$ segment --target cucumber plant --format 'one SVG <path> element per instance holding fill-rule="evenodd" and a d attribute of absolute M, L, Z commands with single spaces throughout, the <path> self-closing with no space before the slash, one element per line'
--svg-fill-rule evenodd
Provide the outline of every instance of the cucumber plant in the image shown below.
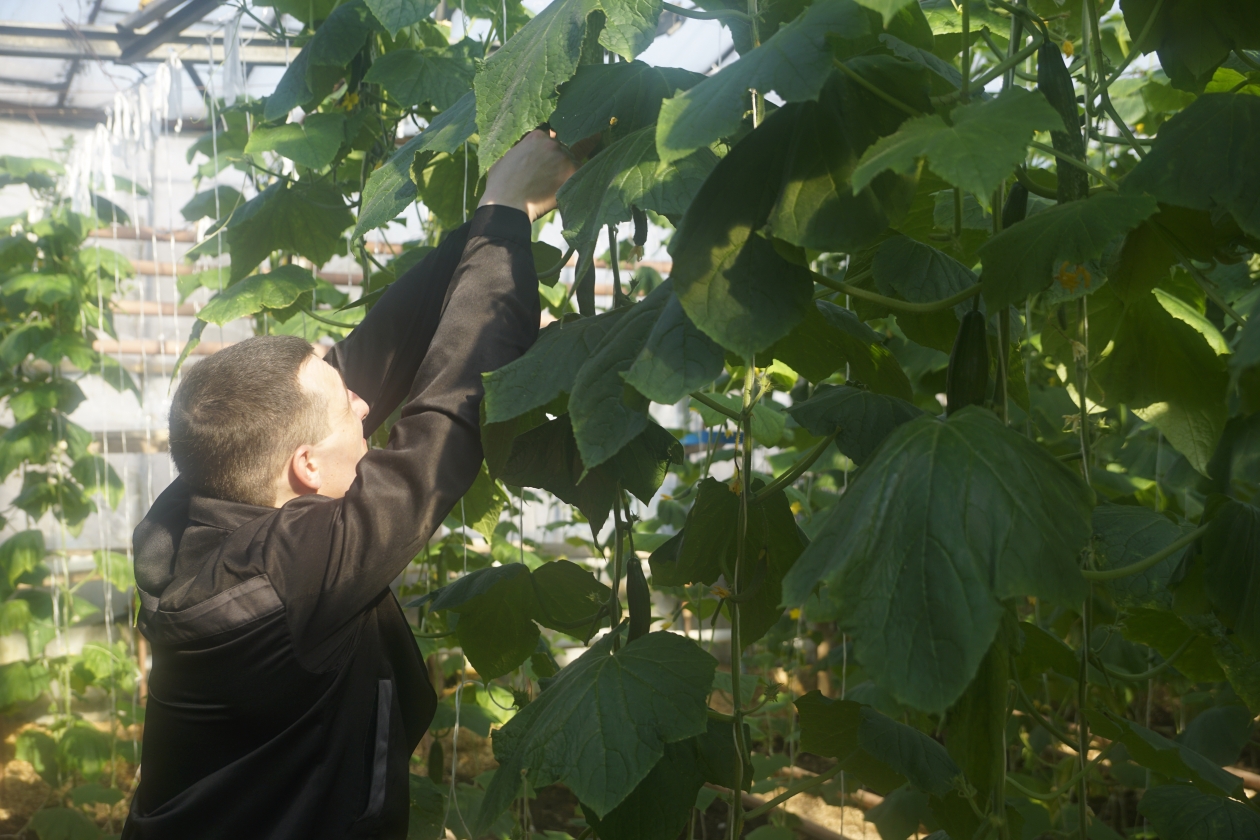
<path fill-rule="evenodd" d="M 696 10 L 652 0 L 554 0 L 533 18 L 518 3 L 461 5 L 483 35 L 454 42 L 428 0 L 275 3 L 307 24 L 295 59 L 272 95 L 225 110 L 205 175 L 233 166 L 244 180 L 193 255 L 230 254 L 226 286 L 203 311 L 205 322 L 256 314 L 261 328 L 338 335 L 476 202 L 484 173 L 523 133 L 545 122 L 586 161 L 559 195 L 559 224 L 576 268 L 573 289 L 555 281 L 569 254 L 536 246 L 541 298 L 556 319 L 523 358 L 485 377 L 483 474 L 403 588 L 418 612 L 417 634 L 450 698 L 434 727 L 494 729 L 495 773 L 444 785 L 445 751 L 412 779 L 415 836 L 529 836 L 529 799 L 545 785 L 563 785 L 579 803 L 582 836 L 673 839 L 690 830 L 708 785 L 722 789 L 731 839 L 805 790 L 842 800 L 858 784 L 886 798 L 873 818 L 886 838 L 924 828 L 963 838 L 1160 836 L 1166 840 L 1257 837 L 1260 813 L 1228 765 L 1258 762 L 1252 722 L 1260 707 L 1260 516 L 1256 465 L 1260 444 L 1260 212 L 1260 27 L 1244 3 L 1112 0 L 704 0 Z M 665 11 L 727 26 L 740 57 L 708 76 L 642 62 Z M 590 569 L 512 539 L 514 516 L 529 499 L 557 499 L 589 533 Z M 353 305 L 334 300 L 293 257 L 319 264 L 348 247 L 363 267 L 366 294 Z M 808 751 L 822 770 L 748 810 L 739 791 L 768 789 L 765 753 Z M 642 244 L 648 220 L 667 232 L 671 269 L 662 283 L 620 259 Z M 425 237 L 380 256 L 363 237 L 415 211 Z M 729 629 L 729 674 L 692 634 L 671 632 L 703 621 Z M 694 408 L 704 433 L 664 427 L 651 404 Z M 614 275 L 613 307 L 596 312 L 593 268 L 605 253 Z M 798 669 L 801 639 L 841 652 Z M 562 668 L 554 654 L 564 638 L 586 650 Z M 482 532 L 490 553 L 468 551 L 467 528 Z M 636 236 L 621 247 L 617 228 L 630 222 Z M 397 147 L 400 125 L 423 128 Z"/>

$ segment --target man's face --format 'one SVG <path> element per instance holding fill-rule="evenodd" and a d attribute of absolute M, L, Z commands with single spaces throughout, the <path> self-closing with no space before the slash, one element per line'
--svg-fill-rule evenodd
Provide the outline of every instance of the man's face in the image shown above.
<path fill-rule="evenodd" d="M 299 375 L 299 382 L 306 388 L 315 393 L 326 409 L 329 432 L 325 438 L 312 446 L 310 459 L 317 468 L 322 482 L 317 492 L 321 495 L 332 498 L 342 498 L 355 479 L 357 463 L 369 449 L 364 436 L 363 422 L 369 412 L 369 405 L 346 386 L 339 372 L 321 359 L 313 356 L 304 363 Z"/>

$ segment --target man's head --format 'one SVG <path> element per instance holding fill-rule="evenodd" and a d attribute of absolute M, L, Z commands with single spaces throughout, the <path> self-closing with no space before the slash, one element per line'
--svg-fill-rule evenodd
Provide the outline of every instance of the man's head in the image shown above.
<path fill-rule="evenodd" d="M 295 336 L 260 336 L 227 347 L 190 368 L 176 392 L 170 414 L 170 447 L 181 476 L 200 492 L 211 497 L 264 506 L 278 506 L 295 496 L 316 493 L 339 499 L 354 481 L 356 464 L 366 451 L 362 422 L 369 407 L 346 387 L 339 373 L 315 355 L 310 344 Z"/>

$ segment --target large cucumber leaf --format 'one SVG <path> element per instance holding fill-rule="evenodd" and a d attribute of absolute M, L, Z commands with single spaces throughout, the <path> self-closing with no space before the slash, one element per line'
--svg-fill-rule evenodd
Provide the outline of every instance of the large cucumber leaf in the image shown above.
<path fill-rule="evenodd" d="M 1102 193 L 1083 200 L 1058 205 L 1040 212 L 1002 231 L 980 246 L 979 253 L 984 264 L 981 276 L 985 300 L 991 313 L 1013 304 L 1022 304 L 1026 297 L 1041 291 L 1051 284 L 1064 261 L 1073 270 L 1100 256 L 1109 242 L 1137 225 L 1156 211 L 1156 202 L 1146 196 Z"/>
<path fill-rule="evenodd" d="M 898 426 L 922 416 L 925 412 L 905 400 L 848 386 L 819 385 L 812 397 L 791 407 L 787 412 L 812 434 L 820 436 L 836 434 L 836 448 L 859 465 L 865 463 L 887 436 Z"/>
<path fill-rule="evenodd" d="M 1161 838 L 1168 840 L 1249 840 L 1260 835 L 1260 815 L 1241 804 L 1222 797 L 1203 793 L 1188 785 L 1162 785 L 1146 791 L 1138 806 L 1139 813 L 1148 819 Z"/>
<path fill-rule="evenodd" d="M 559 86 L 569 81 L 576 71 L 588 34 L 588 22 L 593 14 L 602 11 L 603 27 L 598 36 L 599 44 L 630 61 L 654 40 L 661 0 L 554 0 L 486 61 L 476 78 L 477 120 L 481 143 L 480 167 L 485 171 L 526 133 L 548 120 L 555 107 Z"/>
<path fill-rule="evenodd" d="M 989 195 L 1026 157 L 1028 144 L 1036 130 L 1060 126 L 1061 118 L 1041 94 L 1015 87 L 993 99 L 961 105 L 951 112 L 949 124 L 939 115 L 917 117 L 905 123 L 896 133 L 881 139 L 867 150 L 852 175 L 854 189 L 861 189 L 882 171 L 908 172 L 919 158 L 926 158 L 933 171 L 951 183 L 973 194 L 986 210 L 989 205 Z"/>
<path fill-rule="evenodd" d="M 613 634 L 606 635 L 556 677 L 551 685 L 494 735 L 494 752 L 501 765 L 488 789 L 474 828 L 475 836 L 513 801 L 525 774 L 534 788 L 562 781 L 595 816 L 603 819 L 645 779 L 665 753 L 666 745 L 707 731 L 706 700 L 717 662 L 690 639 L 664 632 L 653 632 L 613 651 Z"/>
<path fill-rule="evenodd" d="M 721 347 L 696 327 L 687 316 L 677 296 L 670 296 L 634 362 L 623 375 L 627 384 L 652 401 L 667 405 L 677 403 L 692 391 L 714 380 L 723 370 L 725 356 Z"/>
<path fill-rule="evenodd" d="M 570 245 L 580 249 L 594 241 L 607 224 L 631 220 L 631 206 L 670 216 L 681 216 L 718 162 L 716 155 L 708 149 L 701 149 L 687 157 L 668 164 L 659 162 L 651 129 L 650 125 L 627 136 L 605 149 L 570 178 L 556 194 L 564 224 L 563 234 Z"/>
<path fill-rule="evenodd" d="M 1123 181 L 1125 193 L 1146 193 L 1169 204 L 1209 211 L 1217 206 L 1228 210 L 1243 230 L 1254 236 L 1260 236 L 1260 161 L 1255 152 L 1255 137 L 1260 134 L 1260 97 L 1212 92 L 1200 97 L 1161 126 L 1156 140 L 1149 153 Z"/>
<path fill-rule="evenodd" d="M 957 413 L 946 423 L 927 416 L 898 427 L 841 498 L 783 583 L 785 604 L 802 604 L 821 581 L 838 604 L 843 628 L 855 637 L 855 655 L 874 680 L 902 703 L 927 711 L 944 712 L 960 695 L 975 674 L 994 637 L 1002 612 L 1001 599 L 1031 595 L 1073 605 L 1088 591 L 1077 565 L 1079 551 L 1089 539 L 1093 495 L 1076 474 L 1028 438 L 1003 426 L 989 411 L 972 407 Z"/>
<path fill-rule="evenodd" d="M 226 239 L 231 256 L 231 283 L 244 278 L 275 250 L 283 250 L 295 252 L 321 266 L 346 245 L 341 235 L 354 221 L 339 189 L 326 179 L 310 183 L 290 184 L 278 181 L 235 210 L 227 224 Z"/>
<path fill-rule="evenodd" d="M 656 133 L 656 143 L 662 161 L 678 160 L 737 131 L 747 107 L 749 88 L 766 93 L 773 91 L 784 101 L 793 102 L 815 99 L 832 70 L 832 54 L 828 44 L 828 37 L 856 38 L 868 34 L 867 14 L 851 0 L 830 0 L 811 5 L 798 19 L 782 27 L 760 46 L 688 91 L 665 102 L 662 106 Z"/>
<path fill-rule="evenodd" d="M 476 131 L 475 115 L 476 105 L 474 94 L 470 91 L 462 96 L 452 107 L 442 112 L 422 131 L 402 146 L 383 164 L 373 172 L 364 188 L 359 216 L 353 234 L 354 238 L 361 237 L 365 232 L 387 224 L 416 200 L 417 187 L 410 174 L 416 155 L 422 152 L 453 153 Z"/>
<path fill-rule="evenodd" d="M 620 375 L 633 364 L 665 305 L 672 297 L 671 281 L 664 281 L 640 303 L 634 304 L 605 335 L 590 357 L 585 360 L 575 377 L 569 401 L 569 412 L 577 445 L 583 464 L 589 469 L 604 463 L 645 429 L 648 423 L 646 399 L 625 384 Z"/>

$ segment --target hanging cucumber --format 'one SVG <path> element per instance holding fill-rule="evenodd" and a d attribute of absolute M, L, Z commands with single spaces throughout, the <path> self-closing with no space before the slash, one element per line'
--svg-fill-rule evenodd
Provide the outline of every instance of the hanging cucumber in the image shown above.
<path fill-rule="evenodd" d="M 1024 220 L 1026 216 L 1029 192 L 1022 183 L 1016 182 L 1011 188 L 1003 205 L 1002 220 L 1002 229 L 1004 230 Z"/>
<path fill-rule="evenodd" d="M 628 641 L 633 641 L 647 633 L 651 623 L 651 606 L 650 591 L 640 561 L 637 557 L 631 557 L 627 565 L 626 576 L 627 597 L 629 610 L 629 618 Z"/>
<path fill-rule="evenodd" d="M 638 248 L 643 248 L 646 243 L 648 228 L 646 212 L 633 204 L 631 208 L 634 228 L 633 243 Z"/>
<path fill-rule="evenodd" d="M 1085 160 L 1085 145 L 1081 131 L 1074 86 L 1058 46 L 1048 40 L 1038 49 L 1038 88 L 1048 101 L 1060 114 L 1064 122 L 1063 131 L 1051 131 L 1051 139 L 1054 149 L 1078 160 Z M 1088 174 L 1080 169 L 1060 161 L 1057 165 L 1058 180 L 1057 199 L 1059 203 L 1085 198 L 1088 194 Z"/>
<path fill-rule="evenodd" d="M 968 405 L 982 405 L 987 395 L 989 380 L 989 365 L 986 320 L 984 314 L 974 309 L 963 317 L 951 352 L 947 374 L 946 392 L 947 396 L 946 414 L 949 415 Z"/>

